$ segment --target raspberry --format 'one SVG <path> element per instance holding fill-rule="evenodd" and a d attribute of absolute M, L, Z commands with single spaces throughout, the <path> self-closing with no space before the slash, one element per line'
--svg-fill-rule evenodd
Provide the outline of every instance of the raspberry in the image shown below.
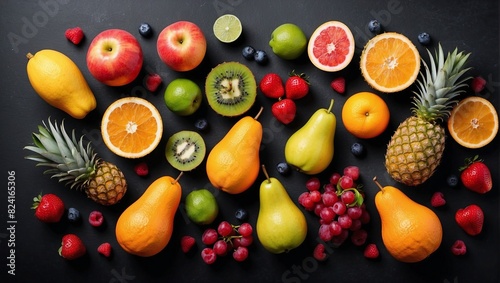
<path fill-rule="evenodd" d="M 327 255 L 325 252 L 325 246 L 322 244 L 316 244 L 318 245 L 314 248 L 313 255 L 314 258 L 319 261 L 323 261 L 326 260 L 327 256 Z"/>
<path fill-rule="evenodd" d="M 379 251 L 376 245 L 377 244 L 370 243 L 372 244 L 369 244 L 365 247 L 364 254 L 365 257 L 371 259 L 375 259 L 379 257 Z"/>
<path fill-rule="evenodd" d="M 479 93 L 484 89 L 486 84 L 486 80 L 480 76 L 477 76 L 473 78 L 471 82 L 471 88 L 475 94 Z"/>
<path fill-rule="evenodd" d="M 181 248 L 184 253 L 188 253 L 193 247 L 196 243 L 195 238 L 191 236 L 186 235 L 181 238 Z"/>
<path fill-rule="evenodd" d="M 99 211 L 92 211 L 89 216 L 89 222 L 92 226 L 97 227 L 101 226 L 103 224 L 104 220 L 103 214 Z"/>
<path fill-rule="evenodd" d="M 431 205 L 434 207 L 438 207 L 442 206 L 446 204 L 446 199 L 445 201 L 443 193 L 439 192 L 435 192 L 432 196 L 431 199 Z"/>
<path fill-rule="evenodd" d="M 106 242 L 98 246 L 97 250 L 99 254 L 100 254 L 106 257 L 110 257 L 112 248 L 110 243 Z"/>
<path fill-rule="evenodd" d="M 65 32 L 65 37 L 71 42 L 76 45 L 77 45 L 81 42 L 84 37 L 84 35 L 83 30 L 79 27 L 76 27 L 72 28 L 68 28 Z"/>
<path fill-rule="evenodd" d="M 452 253 L 457 256 L 465 254 L 467 249 L 465 243 L 461 240 L 456 240 L 452 246 L 451 249 Z"/>
<path fill-rule="evenodd" d="M 146 88 L 151 92 L 155 92 L 158 88 L 162 82 L 162 79 L 160 75 L 156 74 L 148 74 L 146 77 Z"/>
<path fill-rule="evenodd" d="M 343 94 L 345 91 L 345 78 L 341 77 L 336 77 L 338 78 L 334 78 L 331 82 L 330 85 L 333 90 L 340 94 Z"/>
<path fill-rule="evenodd" d="M 147 163 L 143 162 L 142 162 L 135 165 L 134 170 L 137 175 L 143 177 L 148 175 L 149 171 L 149 169 Z"/>

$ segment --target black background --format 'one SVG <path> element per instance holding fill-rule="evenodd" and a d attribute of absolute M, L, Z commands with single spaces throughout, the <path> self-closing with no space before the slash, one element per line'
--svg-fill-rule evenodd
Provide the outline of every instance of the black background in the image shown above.
<path fill-rule="evenodd" d="M 442 165 L 428 182 L 416 188 L 405 187 L 391 180 L 383 166 L 385 147 L 397 125 L 410 115 L 412 87 L 398 94 L 379 94 L 390 106 L 391 116 L 389 127 L 381 136 L 368 140 L 358 140 L 346 131 L 341 121 L 340 112 L 346 98 L 359 91 L 373 91 L 362 79 L 359 69 L 359 56 L 366 41 L 373 36 L 367 29 L 367 22 L 376 17 L 387 31 L 402 32 L 413 41 L 427 62 L 426 49 L 417 42 L 417 35 L 425 30 L 433 37 L 432 51 L 440 41 L 446 53 L 456 48 L 472 54 L 470 58 L 471 76 L 482 75 L 489 84 L 480 95 L 490 100 L 499 110 L 499 1 L 396 1 L 260 1 L 238 0 L 182 1 L 89 1 L 58 0 L 23 1 L 5 0 L 0 4 L 1 103 L 2 107 L 1 170 L 3 188 L 0 199 L 0 281 L 5 282 L 91 282 L 258 282 L 442 282 L 499 282 L 499 222 L 498 184 L 499 162 L 498 138 L 482 149 L 467 150 L 448 137 Z M 264 131 L 260 155 L 271 174 L 280 179 L 294 200 L 305 190 L 304 184 L 308 176 L 295 172 L 289 177 L 279 176 L 274 165 L 284 159 L 283 150 L 287 138 L 304 123 L 317 108 L 327 107 L 331 98 L 336 99 L 333 111 L 338 117 L 334 159 L 329 168 L 318 176 L 325 183 L 331 173 L 341 171 L 347 165 L 359 165 L 366 191 L 366 202 L 373 219 L 366 227 L 369 233 L 368 242 L 377 243 L 381 253 L 380 260 L 365 260 L 361 248 L 348 243 L 333 252 L 326 262 L 316 263 L 311 256 L 317 239 L 318 218 L 305 211 L 309 227 L 308 237 L 301 246 L 287 254 L 275 255 L 266 252 L 256 238 L 246 262 L 237 264 L 231 257 L 220 258 L 213 266 L 204 265 L 198 253 L 203 246 L 200 239 L 203 229 L 189 222 L 183 213 L 182 204 L 177 213 L 171 243 L 159 254 L 150 258 L 140 258 L 124 253 L 115 240 L 114 227 L 119 214 L 142 194 L 148 185 L 160 176 L 178 174 L 165 160 L 163 152 L 167 137 L 180 130 L 194 130 L 194 119 L 205 116 L 212 127 L 203 135 L 209 150 L 238 119 L 218 117 L 204 101 L 199 112 L 190 117 L 177 117 L 167 109 L 163 101 L 163 92 L 167 83 L 178 77 L 190 78 L 202 86 L 209 70 L 218 63 L 232 60 L 239 61 L 250 67 L 258 81 L 266 72 L 276 72 L 285 77 L 292 69 L 309 74 L 311 84 L 311 94 L 299 102 L 296 120 L 288 126 L 281 125 L 272 117 L 270 109 L 272 101 L 259 94 L 256 104 L 247 114 L 254 116 L 262 105 L 265 111 L 260 118 Z M 43 169 L 24 159 L 23 146 L 31 143 L 31 134 L 48 116 L 59 121 L 65 118 L 66 128 L 86 135 L 102 158 L 115 163 L 125 172 L 130 189 L 120 204 L 110 207 L 100 206 L 42 174 Z M 395 185 L 416 201 L 430 207 L 430 198 L 434 191 L 442 191 L 448 203 L 442 208 L 432 208 L 442 220 L 444 234 L 442 245 L 429 259 L 413 264 L 396 262 L 383 247 L 380 234 L 380 220 L 373 201 L 377 188 L 371 180 L 375 174 L 384 185 Z M 43 102 L 31 88 L 26 73 L 26 54 L 46 48 L 56 49 L 68 55 L 81 69 L 97 98 L 98 107 L 83 120 L 76 120 Z M 352 63 L 338 74 L 318 71 L 305 56 L 293 61 L 284 61 L 273 55 L 268 43 L 272 29 L 286 22 L 297 23 L 309 37 L 316 27 L 329 20 L 338 20 L 347 24 L 355 36 L 356 52 Z M 164 123 L 164 137 L 156 150 L 141 160 L 124 159 L 112 154 L 104 145 L 99 134 L 100 119 L 107 106 L 116 99 L 128 96 L 140 96 L 154 103 L 161 113 Z M 138 79 L 125 87 L 107 87 L 90 76 L 85 61 L 88 46 L 95 35 L 108 28 L 121 28 L 136 35 L 144 51 L 144 68 Z M 201 65 L 193 71 L 182 73 L 174 72 L 161 62 L 156 52 L 156 37 L 163 28 L 178 20 L 190 20 L 202 27 L 208 42 L 207 54 Z M 241 206 L 250 212 L 250 223 L 255 226 L 258 209 L 258 188 L 264 177 L 260 174 L 255 184 L 242 195 L 230 195 L 216 191 L 209 183 L 203 165 L 182 177 L 183 199 L 192 189 L 207 188 L 214 192 L 221 209 L 217 222 L 223 220 L 235 222 L 234 211 Z M 464 158 L 479 154 L 492 169 L 494 188 L 487 195 L 480 195 L 467 190 L 461 185 L 451 188 L 446 185 L 446 176 L 456 173 Z M 53 226 L 37 221 L 30 207 L 34 196 L 41 192 L 58 194 L 68 207 L 77 207 L 85 220 L 79 226 L 64 221 Z M 15 171 L 16 185 L 15 276 L 8 275 L 7 186 L 8 171 Z M 480 205 L 486 213 L 483 232 L 477 237 L 467 236 L 454 221 L 455 210 L 473 203 Z M 212 34 L 212 24 L 223 13 L 234 13 L 243 23 L 243 37 L 234 44 L 222 44 Z M 85 241 L 89 253 L 82 259 L 69 263 L 57 255 L 60 240 L 65 233 L 77 233 Z M 266 67 L 244 60 L 240 51 L 246 44 L 267 51 L 271 60 Z M 179 240 L 185 234 L 196 236 L 199 248 L 195 255 L 185 256 L 180 249 Z M 147 92 L 142 81 L 148 71 L 159 73 L 164 83 L 156 93 Z M 65 39 L 64 30 L 79 25 L 87 35 L 81 46 L 75 46 Z M 98 229 L 91 227 L 86 220 L 91 210 L 101 210 L 106 218 L 105 226 Z M 341 96 L 330 89 L 329 82 L 339 74 L 347 78 L 347 93 Z M 469 252 L 460 258 L 451 254 L 450 247 L 456 239 L 464 239 Z M 363 142 L 368 153 L 364 159 L 356 159 L 348 150 L 354 141 Z M 155 32 L 154 38 L 145 39 L 138 34 L 138 25 L 144 21 L 150 22 Z M 107 259 L 96 253 L 97 245 L 108 240 L 114 248 L 112 258 Z M 150 167 L 150 175 L 141 179 L 132 169 L 139 161 L 146 161 Z M 11 43 L 12 36 L 23 39 L 17 44 Z"/>

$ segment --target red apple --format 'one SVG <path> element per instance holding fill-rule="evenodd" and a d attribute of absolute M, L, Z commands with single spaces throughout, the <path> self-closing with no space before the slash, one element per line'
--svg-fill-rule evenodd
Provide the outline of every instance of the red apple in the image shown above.
<path fill-rule="evenodd" d="M 202 61 L 205 55 L 207 46 L 205 37 L 201 29 L 194 23 L 187 21 L 178 21 L 164 28 L 158 36 L 157 45 L 157 52 L 162 61 L 171 68 L 176 71 L 189 71 L 197 67 Z"/>
<path fill-rule="evenodd" d="M 108 29 L 100 33 L 94 38 L 89 47 L 86 58 L 88 68 L 93 77 L 104 84 L 111 86 L 122 86 L 131 82 L 137 77 L 141 70 L 143 62 L 143 55 L 141 47 L 136 38 L 130 33 L 124 30 L 118 29 Z"/>

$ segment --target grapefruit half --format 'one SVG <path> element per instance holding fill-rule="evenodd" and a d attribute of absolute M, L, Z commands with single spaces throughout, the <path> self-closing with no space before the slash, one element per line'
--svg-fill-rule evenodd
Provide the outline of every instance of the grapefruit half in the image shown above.
<path fill-rule="evenodd" d="M 351 61 L 353 57 L 355 49 L 355 43 L 353 35 L 349 28 L 344 23 L 337 21 L 328 21 L 319 26 L 313 33 L 310 38 L 308 45 L 308 55 L 310 60 L 318 69 L 329 72 L 335 72 L 344 69 Z"/>

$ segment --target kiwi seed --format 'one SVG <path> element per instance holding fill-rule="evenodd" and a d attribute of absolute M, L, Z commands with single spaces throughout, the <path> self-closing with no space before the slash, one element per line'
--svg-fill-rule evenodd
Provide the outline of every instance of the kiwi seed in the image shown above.
<path fill-rule="evenodd" d="M 168 162 L 175 168 L 181 171 L 189 171 L 194 169 L 201 164 L 205 157 L 206 151 L 205 143 L 202 137 L 197 133 L 193 131 L 181 131 L 172 135 L 168 140 L 166 146 L 165 155 Z"/>

